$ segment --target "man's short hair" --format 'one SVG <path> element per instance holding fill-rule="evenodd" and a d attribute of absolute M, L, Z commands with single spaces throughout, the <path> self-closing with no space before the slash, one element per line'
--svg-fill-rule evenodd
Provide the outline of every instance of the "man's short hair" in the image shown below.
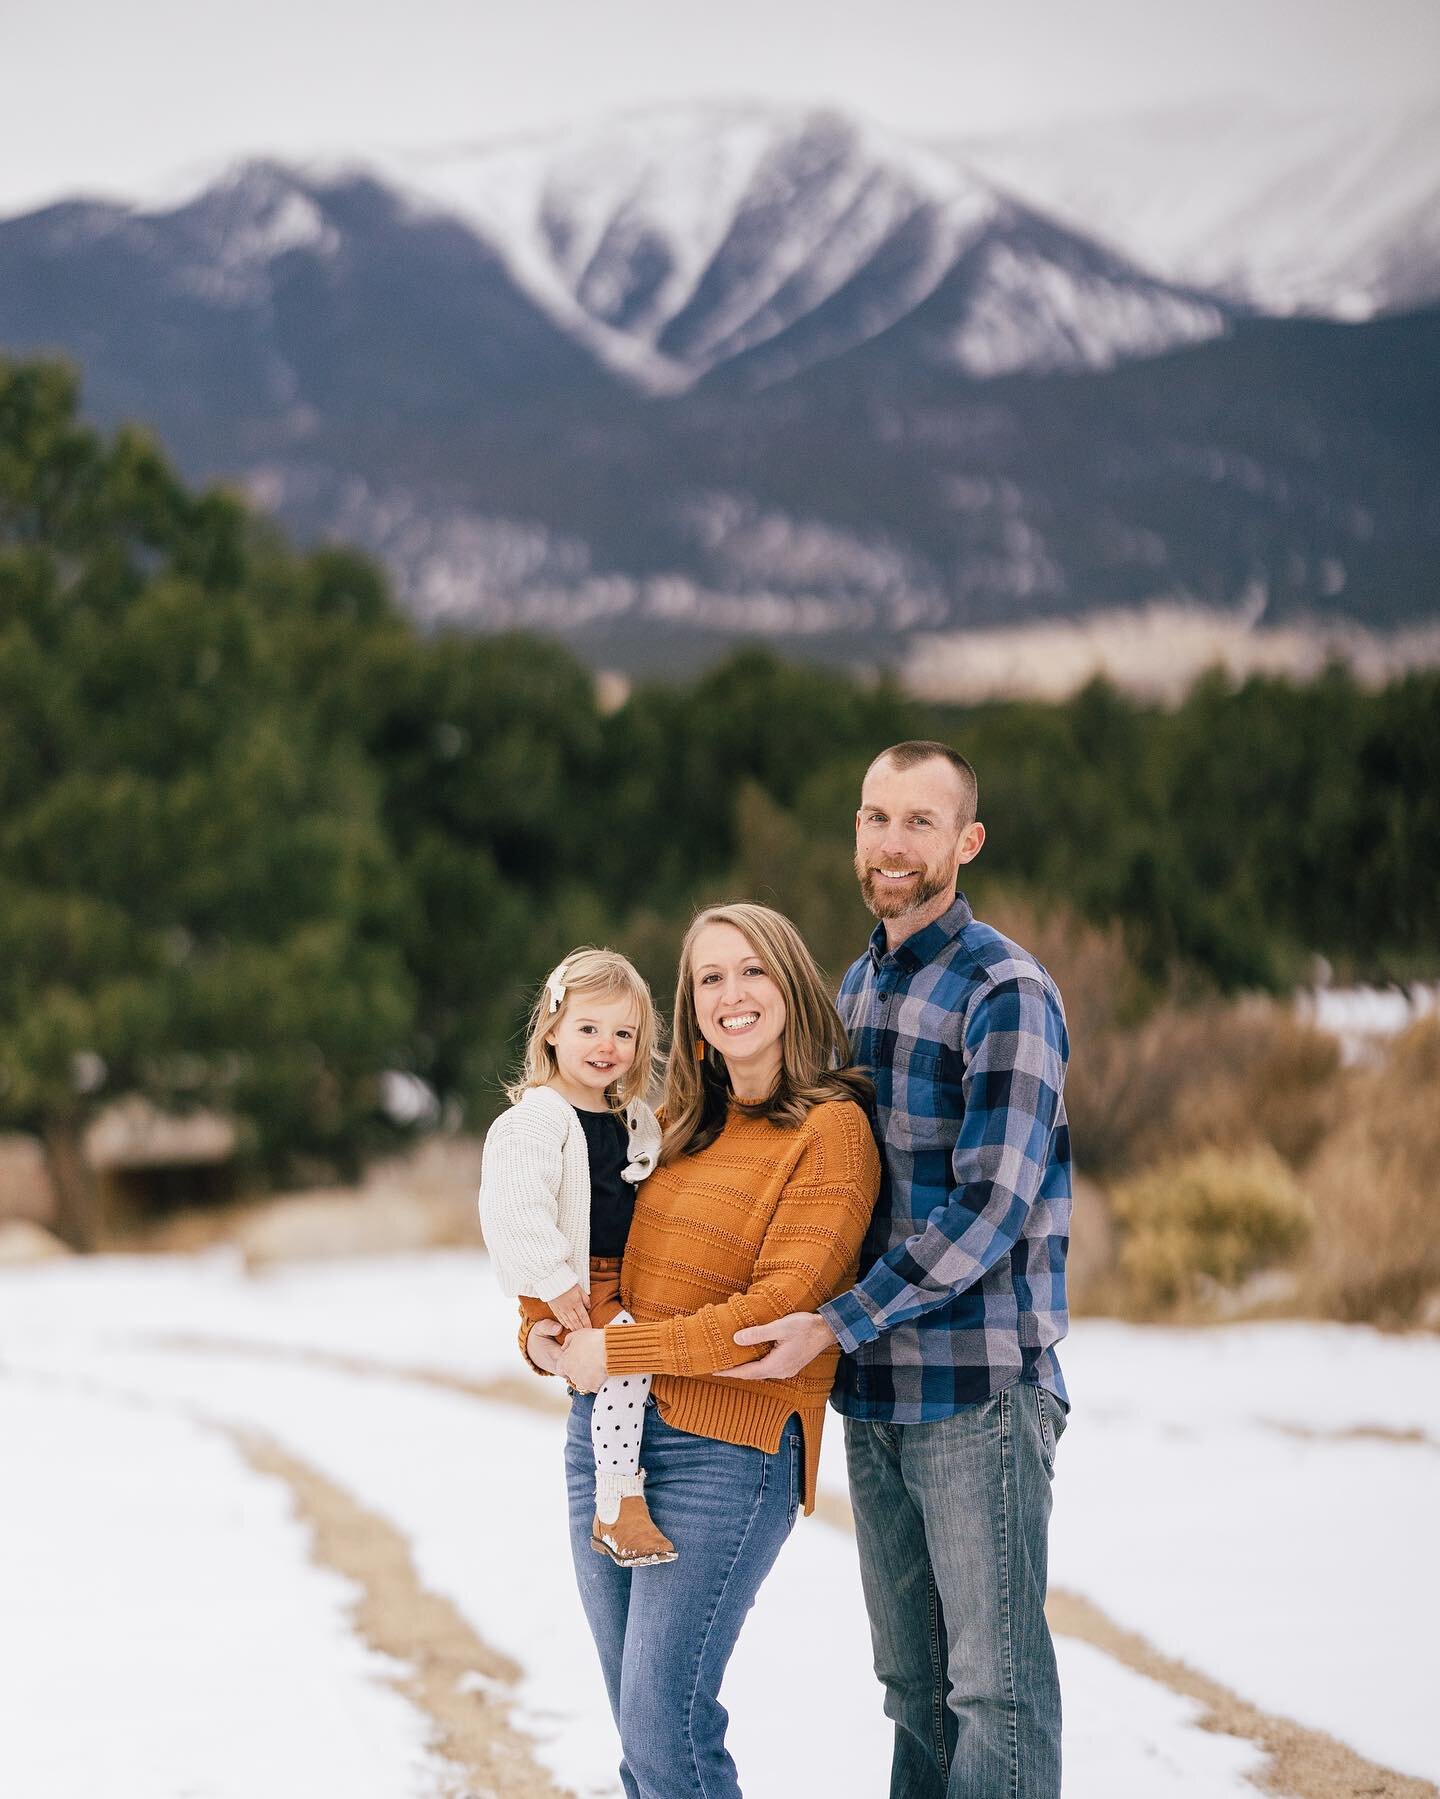
<path fill-rule="evenodd" d="M 978 780 L 974 768 L 964 756 L 946 744 L 933 740 L 910 740 L 895 745 L 879 753 L 867 768 L 867 775 L 880 761 L 885 761 L 898 771 L 902 772 L 930 759 L 940 759 L 950 764 L 958 775 L 961 787 L 959 822 L 962 828 L 978 818 Z"/>

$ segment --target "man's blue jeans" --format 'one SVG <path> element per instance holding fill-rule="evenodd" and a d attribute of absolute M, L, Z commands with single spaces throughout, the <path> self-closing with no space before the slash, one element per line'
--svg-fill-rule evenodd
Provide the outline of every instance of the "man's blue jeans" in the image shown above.
<path fill-rule="evenodd" d="M 677 1562 L 625 1571 L 590 1548 L 595 1482 L 590 1396 L 574 1398 L 565 1448 L 572 1550 L 582 1604 L 597 1647 L 622 1746 L 620 1777 L 627 1799 L 741 1799 L 736 1769 L 724 1743 L 728 1714 L 717 1698 L 721 1681 L 745 1616 L 794 1523 L 801 1496 L 803 1450 L 798 1421 L 792 1414 L 776 1454 L 674 1429 L 664 1423 L 653 1403 L 647 1407 L 641 1449 L 650 1514 L 680 1552 Z"/>
<path fill-rule="evenodd" d="M 1065 1408 L 1047 1390 L 1020 1383 L 947 1419 L 901 1425 L 845 1418 L 845 1441 L 864 1593 L 871 1624 L 875 1668 L 895 1727 L 891 1799 L 1059 1799 L 1061 1703 L 1054 1651 L 1044 1614 L 1054 1449 L 1065 1424 Z"/>

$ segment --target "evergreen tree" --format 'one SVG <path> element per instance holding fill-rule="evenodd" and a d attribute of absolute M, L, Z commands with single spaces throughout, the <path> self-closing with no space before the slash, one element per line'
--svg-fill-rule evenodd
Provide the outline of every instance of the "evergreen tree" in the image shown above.
<path fill-rule="evenodd" d="M 220 1104 L 247 1125 L 255 1157 L 272 1166 L 305 1151 L 351 1162 L 376 1107 L 376 1076 L 406 1046 L 415 998 L 395 941 L 403 888 L 381 820 L 379 781 L 351 731 L 310 704 L 294 642 L 325 624 L 323 562 L 287 569 L 283 550 L 254 531 L 241 503 L 217 491 L 192 497 L 143 434 L 123 430 L 108 444 L 77 422 L 75 380 L 56 365 L 0 365 L 0 1119 L 44 1142 L 68 1240 L 90 1247 L 99 1231 L 95 1186 L 80 1149 L 87 1121 L 113 1097 L 138 1094 L 165 1108 Z M 313 611 L 277 630 L 273 600 L 282 589 L 288 604 L 309 592 Z"/>

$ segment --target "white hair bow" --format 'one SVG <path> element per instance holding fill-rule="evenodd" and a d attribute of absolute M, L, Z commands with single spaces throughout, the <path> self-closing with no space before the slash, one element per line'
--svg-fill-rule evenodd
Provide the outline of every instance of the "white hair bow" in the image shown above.
<path fill-rule="evenodd" d="M 565 978 L 566 964 L 562 962 L 547 978 L 546 986 L 549 997 L 548 1013 L 552 1015 L 557 1012 L 565 999 L 566 991 Z"/>

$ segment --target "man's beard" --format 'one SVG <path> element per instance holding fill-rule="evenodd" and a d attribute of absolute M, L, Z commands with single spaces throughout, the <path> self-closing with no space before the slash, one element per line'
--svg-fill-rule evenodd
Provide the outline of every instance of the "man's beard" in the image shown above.
<path fill-rule="evenodd" d="M 953 890 L 953 876 L 923 866 L 911 881 L 903 884 L 893 884 L 874 873 L 868 862 L 856 855 L 855 867 L 864 901 L 873 916 L 881 920 L 898 917 L 918 909 L 948 889 Z"/>

